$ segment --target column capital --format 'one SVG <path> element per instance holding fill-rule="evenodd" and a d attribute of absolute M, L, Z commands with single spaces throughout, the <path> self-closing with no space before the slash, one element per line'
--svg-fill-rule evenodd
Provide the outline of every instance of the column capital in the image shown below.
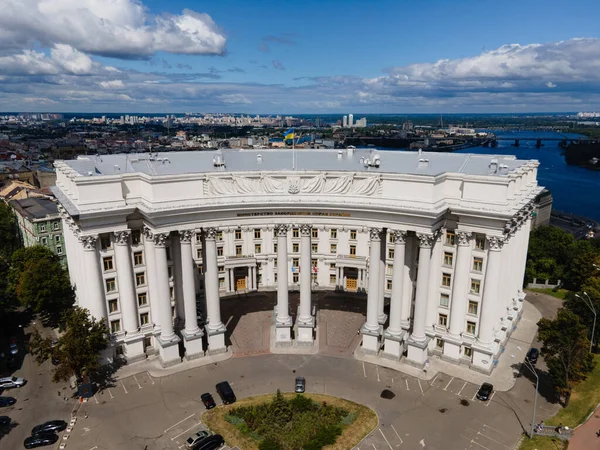
<path fill-rule="evenodd" d="M 312 229 L 312 225 L 310 224 L 302 224 L 298 227 L 300 228 L 300 232 L 302 236 L 311 236 Z"/>
<path fill-rule="evenodd" d="M 287 236 L 287 234 L 290 228 L 290 225 L 288 224 L 279 224 L 275 225 L 275 231 L 277 232 L 277 236 L 279 237 L 283 237 Z"/>
<path fill-rule="evenodd" d="M 154 240 L 154 232 L 148 227 L 144 225 L 143 228 L 143 233 L 146 239 L 149 240 Z"/>
<path fill-rule="evenodd" d="M 179 230 L 180 243 L 184 244 L 191 244 L 194 233 L 192 230 Z"/>
<path fill-rule="evenodd" d="M 207 227 L 209 228 L 204 228 L 205 236 L 206 239 L 209 240 L 216 240 L 218 233 L 218 229 L 215 227 Z"/>
<path fill-rule="evenodd" d="M 402 230 L 390 230 L 390 234 L 392 237 L 394 245 L 395 244 L 405 244 L 406 240 L 407 232 Z"/>
<path fill-rule="evenodd" d="M 486 236 L 486 240 L 488 241 L 488 247 L 490 251 L 500 251 L 505 243 L 506 239 L 501 237 L 495 236 Z"/>
<path fill-rule="evenodd" d="M 168 237 L 168 233 L 155 233 L 154 236 L 154 243 L 156 247 L 165 247 Z"/>
<path fill-rule="evenodd" d="M 371 241 L 380 241 L 382 237 L 382 229 L 380 228 L 371 227 L 373 228 L 369 228 L 369 236 Z"/>
<path fill-rule="evenodd" d="M 459 247 L 460 246 L 466 246 L 470 245 L 471 240 L 473 236 L 473 233 L 469 231 L 470 232 L 464 231 L 456 231 L 456 235 Z"/>
<path fill-rule="evenodd" d="M 434 240 L 434 235 L 430 233 L 417 233 L 416 235 L 419 240 L 419 247 L 424 248 L 431 248 Z"/>
<path fill-rule="evenodd" d="M 127 245 L 129 242 L 129 236 L 131 235 L 131 231 L 129 230 L 123 230 L 121 231 L 116 231 L 114 232 L 115 242 L 117 245 Z"/>
<path fill-rule="evenodd" d="M 86 235 L 84 236 L 79 236 L 79 240 L 82 244 L 84 248 L 84 250 L 89 251 L 95 251 L 97 247 L 96 244 L 97 244 L 98 236 L 96 235 Z"/>

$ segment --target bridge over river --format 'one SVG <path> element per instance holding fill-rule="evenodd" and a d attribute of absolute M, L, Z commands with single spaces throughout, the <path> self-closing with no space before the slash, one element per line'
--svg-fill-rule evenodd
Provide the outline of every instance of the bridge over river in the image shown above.
<path fill-rule="evenodd" d="M 569 143 L 581 141 L 581 138 L 575 138 L 564 135 L 559 136 L 547 137 L 531 136 L 533 137 L 523 136 L 516 137 L 504 136 L 495 136 L 495 135 L 487 139 L 482 145 L 488 147 L 486 146 L 497 147 L 497 141 L 514 141 L 513 146 L 515 147 L 519 147 L 521 141 L 536 141 L 536 147 L 539 148 L 543 146 L 543 141 L 556 141 L 560 142 L 559 146 L 565 148 Z"/>

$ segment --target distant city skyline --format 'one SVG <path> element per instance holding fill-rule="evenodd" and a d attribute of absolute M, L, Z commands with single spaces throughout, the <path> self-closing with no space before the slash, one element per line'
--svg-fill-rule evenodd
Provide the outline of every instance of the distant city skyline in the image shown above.
<path fill-rule="evenodd" d="M 358 116 L 381 113 L 520 113 L 600 110 L 600 36 L 597 25 L 600 7 L 594 0 L 576 0 L 568 4 L 557 0 L 530 0 L 517 3 L 474 0 L 453 1 L 433 0 L 425 2 L 381 0 L 373 4 L 351 0 L 287 2 L 226 0 L 207 2 L 180 0 L 4 0 L 0 20 L 0 111 L 139 113 L 216 112 L 262 114 L 334 114 Z"/>

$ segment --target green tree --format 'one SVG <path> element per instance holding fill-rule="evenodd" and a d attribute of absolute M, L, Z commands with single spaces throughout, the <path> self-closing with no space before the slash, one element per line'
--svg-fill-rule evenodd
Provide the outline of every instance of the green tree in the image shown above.
<path fill-rule="evenodd" d="M 542 318 L 538 323 L 538 329 L 539 337 L 543 344 L 541 352 L 544 357 L 548 367 L 550 376 L 558 393 L 565 398 L 565 406 L 568 405 L 573 386 L 586 378 L 587 374 L 594 369 L 594 361 L 592 355 L 589 351 L 588 329 L 580 320 L 579 316 L 567 309 L 563 308 L 558 311 L 557 318 L 553 320 Z"/>
<path fill-rule="evenodd" d="M 527 281 L 532 281 L 532 278 L 539 278 L 544 279 L 548 278 L 564 280 L 565 275 L 575 253 L 575 242 L 573 236 L 566 232 L 558 228 L 550 226 L 542 226 L 535 229 L 531 232 L 528 249 L 527 266 L 526 272 L 527 276 Z"/>
<path fill-rule="evenodd" d="M 54 369 L 53 382 L 68 381 L 73 375 L 78 379 L 82 378 L 84 374 L 92 376 L 98 373 L 100 352 L 107 348 L 109 342 L 109 338 L 104 320 L 95 320 L 86 309 L 75 307 L 64 313 L 65 332 L 53 346 L 51 339 L 43 337 L 36 331 L 30 339 L 31 354 L 39 365 L 50 358 L 56 358 L 58 362 Z"/>
<path fill-rule="evenodd" d="M 0 202 L 0 259 L 1 259 L 8 263 L 11 259 L 12 253 L 22 246 L 22 244 L 18 224 L 13 209 L 7 204 L 3 202 Z"/>

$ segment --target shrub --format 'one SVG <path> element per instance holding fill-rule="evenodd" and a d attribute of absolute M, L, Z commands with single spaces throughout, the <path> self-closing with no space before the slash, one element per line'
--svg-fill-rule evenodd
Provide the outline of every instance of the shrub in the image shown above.
<path fill-rule="evenodd" d="M 341 420 L 341 424 L 346 426 L 352 424 L 356 418 L 357 417 L 357 413 L 349 413 L 348 415 L 344 416 Z"/>
<path fill-rule="evenodd" d="M 334 444 L 337 438 L 342 432 L 342 428 L 337 425 L 320 428 L 314 438 L 304 445 L 304 450 L 320 450 L 325 446 Z"/>
<path fill-rule="evenodd" d="M 269 437 L 266 438 L 259 443 L 259 450 L 282 450 L 282 447 L 273 438 Z"/>

